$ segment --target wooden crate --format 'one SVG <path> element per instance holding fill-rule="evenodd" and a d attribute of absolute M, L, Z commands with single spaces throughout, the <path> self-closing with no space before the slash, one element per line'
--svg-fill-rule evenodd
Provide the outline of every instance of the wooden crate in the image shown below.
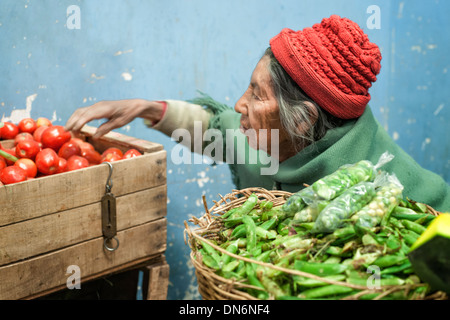
<path fill-rule="evenodd" d="M 120 246 L 114 251 L 109 251 L 104 248 L 104 238 L 102 234 L 101 199 L 105 192 L 110 169 L 106 163 L 73 171 L 0 187 L 0 299 L 24 299 L 41 295 L 66 288 L 69 275 L 68 267 L 73 265 L 79 267 L 82 282 L 106 273 L 139 264 L 163 255 L 166 249 L 167 225 L 166 221 L 167 199 L 166 170 L 166 152 L 161 145 L 112 132 L 99 139 L 93 140 L 92 135 L 95 128 L 86 125 L 79 136 L 93 145 L 100 152 L 112 146 L 125 150 L 135 147 L 144 154 L 138 157 L 112 162 L 112 192 L 116 197 L 117 211 L 117 237 Z M 168 278 L 159 282 L 168 284 Z"/>

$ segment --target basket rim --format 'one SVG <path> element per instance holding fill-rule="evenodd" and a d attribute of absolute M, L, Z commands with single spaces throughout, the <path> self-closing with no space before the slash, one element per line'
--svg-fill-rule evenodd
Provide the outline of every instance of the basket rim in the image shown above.
<path fill-rule="evenodd" d="M 214 215 L 217 215 L 233 205 L 243 203 L 248 196 L 253 193 L 257 193 L 258 198 L 265 197 L 272 200 L 277 199 L 281 201 L 276 206 L 282 205 L 289 196 L 294 193 L 278 190 L 269 190 L 258 187 L 252 187 L 239 190 L 233 189 L 232 192 L 224 196 L 219 194 L 220 201 L 213 201 L 214 205 L 208 209 L 204 195 L 203 200 L 206 213 L 200 218 L 193 217 L 190 221 L 200 226 L 194 229 L 190 227 L 186 221 L 184 221 L 185 228 L 184 233 L 188 235 L 188 239 L 185 239 L 191 249 L 190 257 L 196 270 L 200 272 L 197 266 L 202 266 L 201 272 L 205 272 L 214 277 L 215 279 L 224 283 L 230 283 L 231 280 L 218 275 L 215 270 L 204 265 L 202 261 L 198 260 L 199 255 L 195 254 L 195 241 L 204 242 L 216 250 L 233 258 L 265 267 L 293 275 L 301 276 L 335 285 L 343 286 L 362 291 L 344 298 L 343 300 L 357 299 L 361 295 L 372 293 L 379 293 L 381 294 L 372 300 L 377 300 L 387 295 L 396 291 L 413 289 L 418 287 L 427 286 L 427 283 L 420 283 L 396 285 L 385 285 L 370 289 L 366 286 L 352 284 L 347 282 L 333 280 L 298 270 L 285 268 L 271 264 L 234 254 L 218 246 L 202 236 L 202 232 L 206 232 L 216 221 Z M 430 213 L 437 216 L 441 213 L 426 205 Z M 441 296 L 448 298 L 446 294 L 441 291 Z M 237 199 L 236 195 L 242 195 L 243 197 Z M 244 292 L 240 291 L 246 295 L 249 295 Z M 424 299 L 429 297 L 425 295 Z M 235 280 L 234 283 L 239 283 Z"/>

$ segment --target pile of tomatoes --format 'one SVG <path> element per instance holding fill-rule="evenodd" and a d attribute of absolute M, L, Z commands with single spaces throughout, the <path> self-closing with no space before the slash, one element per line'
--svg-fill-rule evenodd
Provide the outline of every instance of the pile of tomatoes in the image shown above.
<path fill-rule="evenodd" d="M 28 118 L 23 119 L 17 124 L 10 122 L 4 122 L 0 129 L 0 140 L 13 140 L 15 145 L 11 148 L 5 148 L 1 143 L 0 150 L 0 182 L 5 185 L 45 176 L 76 170 L 105 162 L 110 162 L 142 155 L 137 149 L 130 149 L 125 152 L 117 148 L 111 147 L 101 153 L 96 150 L 92 144 L 81 139 L 74 137 L 71 132 L 65 130 L 63 126 L 55 125 L 47 118 L 41 117 L 36 119 Z"/>

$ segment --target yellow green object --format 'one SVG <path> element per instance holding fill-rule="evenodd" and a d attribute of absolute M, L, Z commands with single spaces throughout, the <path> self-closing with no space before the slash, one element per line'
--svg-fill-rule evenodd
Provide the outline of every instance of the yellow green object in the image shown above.
<path fill-rule="evenodd" d="M 411 247 L 408 257 L 415 272 L 421 280 L 428 283 L 432 290 L 438 290 L 450 293 L 450 213 L 443 213 L 436 217 Z"/>
<path fill-rule="evenodd" d="M 414 250 L 428 241 L 435 236 L 439 235 L 443 237 L 450 238 L 450 213 L 444 213 L 436 217 L 430 224 L 427 229 L 423 232 L 419 238 L 411 247 L 411 251 Z"/>

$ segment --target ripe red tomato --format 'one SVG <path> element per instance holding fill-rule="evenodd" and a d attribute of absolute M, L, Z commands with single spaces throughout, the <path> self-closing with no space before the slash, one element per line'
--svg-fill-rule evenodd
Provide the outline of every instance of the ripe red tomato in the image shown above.
<path fill-rule="evenodd" d="M 15 148 L 13 149 L 7 149 L 2 147 L 2 150 L 17 158 L 16 151 L 15 153 Z M 6 159 L 5 160 L 7 165 L 10 166 L 14 164 L 14 161 L 13 161 Z"/>
<path fill-rule="evenodd" d="M 35 159 L 36 156 L 39 151 L 41 151 L 41 148 L 40 143 L 34 140 L 23 140 L 18 143 L 15 148 L 16 154 L 18 158 L 24 158 Z"/>
<path fill-rule="evenodd" d="M 1 157 L 0 158 L 0 170 L 5 169 L 3 168 L 7 167 L 6 161 L 5 158 Z"/>
<path fill-rule="evenodd" d="M 61 146 L 66 142 L 67 142 L 72 138 L 70 132 L 65 130 L 63 126 L 57 125 L 52 125 L 42 132 L 41 141 L 43 148 L 51 148 L 57 152 Z"/>
<path fill-rule="evenodd" d="M 27 132 L 19 132 L 21 133 L 17 134 L 14 140 L 14 145 L 17 145 L 18 142 L 25 140 L 34 140 L 34 139 L 33 135 Z"/>
<path fill-rule="evenodd" d="M 38 171 L 46 175 L 48 175 L 56 173 L 58 169 L 59 165 L 59 157 L 55 151 L 53 149 L 49 148 L 45 148 L 42 150 L 36 155 L 35 162 L 37 166 Z"/>
<path fill-rule="evenodd" d="M 59 156 L 67 160 L 70 156 L 75 155 L 81 155 L 81 149 L 79 145 L 72 139 L 62 145 L 59 150 L 58 153 Z"/>
<path fill-rule="evenodd" d="M 101 155 L 98 151 L 91 149 L 86 149 L 81 152 L 81 156 L 85 158 L 89 161 L 90 164 L 99 164 L 101 161 L 102 160 Z"/>
<path fill-rule="evenodd" d="M 123 159 L 119 154 L 115 153 L 108 153 L 102 158 L 101 163 L 106 162 L 112 162 L 117 161 Z"/>
<path fill-rule="evenodd" d="M 136 149 L 130 149 L 126 151 L 123 156 L 123 159 L 127 159 L 142 155 L 143 154 Z"/>
<path fill-rule="evenodd" d="M 32 178 L 36 177 L 37 173 L 37 167 L 34 161 L 30 159 L 26 158 L 21 158 L 14 163 L 14 166 L 17 166 L 25 170 L 28 178 Z"/>
<path fill-rule="evenodd" d="M 106 157 L 107 154 L 116 154 L 120 156 L 121 157 L 123 157 L 123 152 L 119 149 L 115 147 L 111 147 L 109 148 L 108 148 L 101 154 L 102 158 Z"/>
<path fill-rule="evenodd" d="M 48 126 L 46 127 L 52 126 L 52 121 L 47 118 L 43 117 L 39 117 L 36 121 L 36 124 L 38 128 L 42 126 Z"/>
<path fill-rule="evenodd" d="M 41 138 L 43 131 L 49 127 L 47 126 L 44 125 L 40 126 L 34 131 L 33 136 L 34 140 L 39 141 L 37 142 L 41 142 Z"/>
<path fill-rule="evenodd" d="M 4 126 L 1 128 L 0 129 L 0 134 L 2 138 L 2 139 L 6 140 L 10 139 L 14 139 L 17 134 L 19 133 L 19 129 L 18 126 L 13 123 L 9 122 L 4 122 Z"/>
<path fill-rule="evenodd" d="M 20 132 L 27 132 L 32 134 L 36 129 L 37 127 L 37 125 L 34 119 L 30 118 L 23 118 L 18 124 L 19 133 Z"/>
<path fill-rule="evenodd" d="M 61 157 L 59 157 L 58 168 L 57 172 L 55 173 L 60 173 L 68 171 L 67 170 L 67 160 Z"/>
<path fill-rule="evenodd" d="M 18 166 L 12 165 L 14 166 L 9 166 L 1 170 L 0 175 L 0 181 L 5 185 L 19 182 L 26 181 L 27 179 L 27 174 L 25 170 Z"/>
<path fill-rule="evenodd" d="M 85 158 L 81 156 L 75 155 L 73 155 L 67 159 L 67 171 L 71 171 L 87 167 L 89 166 L 89 161 Z"/>

